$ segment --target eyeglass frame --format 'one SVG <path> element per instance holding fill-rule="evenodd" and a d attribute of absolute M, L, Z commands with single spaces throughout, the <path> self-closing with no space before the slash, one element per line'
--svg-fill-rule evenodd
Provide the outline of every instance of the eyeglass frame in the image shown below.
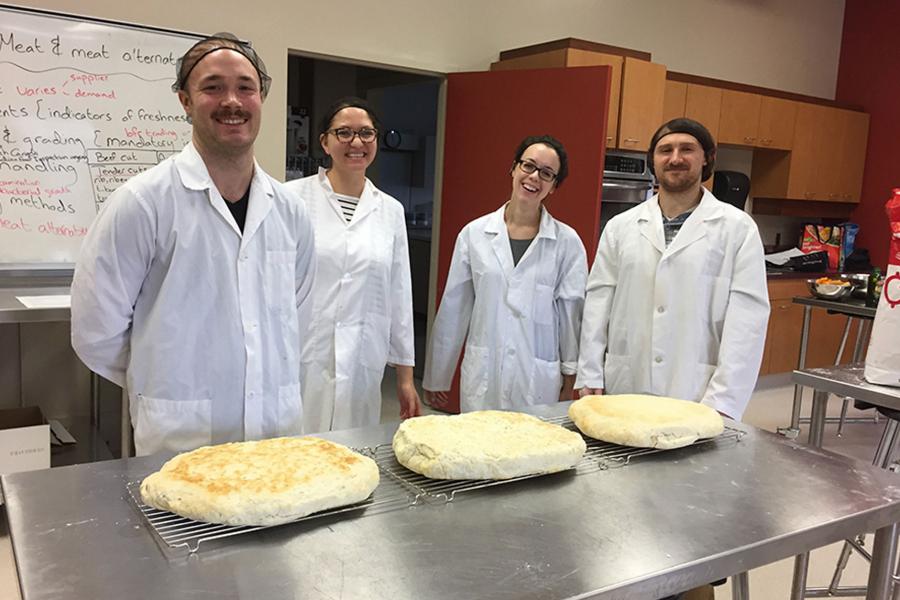
<path fill-rule="evenodd" d="M 515 164 L 519 169 L 521 171 L 527 175 L 530 175 L 536 172 L 538 173 L 538 178 L 547 183 L 552 183 L 556 181 L 559 175 L 545 167 L 539 167 L 536 163 L 522 159 L 516 159 Z M 530 171 L 526 170 L 522 165 L 528 165 L 528 167 L 533 169 Z M 545 178 L 548 173 L 551 179 Z"/>
<path fill-rule="evenodd" d="M 361 143 L 374 143 L 378 137 L 378 129 L 374 127 L 364 127 L 359 130 L 354 130 L 349 127 L 341 127 L 327 130 L 326 133 L 332 134 L 340 143 L 351 144 L 355 138 L 359 137 Z M 340 139 L 337 131 L 350 131 L 353 135 L 346 141 Z M 372 131 L 373 133 L 372 139 L 367 141 L 363 139 L 362 134 L 363 131 Z"/>

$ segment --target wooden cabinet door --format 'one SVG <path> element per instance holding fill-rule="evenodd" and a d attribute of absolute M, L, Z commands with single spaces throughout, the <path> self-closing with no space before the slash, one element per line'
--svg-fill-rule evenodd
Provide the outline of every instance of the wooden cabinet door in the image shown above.
<path fill-rule="evenodd" d="M 780 299 L 771 299 L 771 309 L 767 331 L 766 348 L 768 352 L 768 368 L 767 373 L 772 374 L 790 372 L 797 368 L 801 341 L 803 314 L 803 307 L 792 302 L 791 298 L 784 298 Z"/>
<path fill-rule="evenodd" d="M 676 118 L 680 118 L 685 116 L 686 97 L 688 84 L 682 82 L 667 80 L 665 86 L 663 113 L 661 122 L 664 123 Z"/>
<path fill-rule="evenodd" d="M 686 97 L 685 116 L 701 123 L 709 130 L 715 140 L 719 140 L 719 125 L 721 114 L 723 89 L 714 87 L 692 84 L 688 84 Z"/>
<path fill-rule="evenodd" d="M 813 309 L 811 319 L 805 367 L 810 368 L 833 366 L 848 317 L 840 314 L 829 314 L 826 310 L 818 309 Z M 841 356 L 841 365 L 851 362 L 859 322 L 855 320 L 848 335 L 844 350 Z"/>
<path fill-rule="evenodd" d="M 800 103 L 797 108 L 793 146 L 789 161 L 789 172 L 785 197 L 795 199 L 813 199 L 825 195 L 825 190 L 821 181 L 817 180 L 818 171 L 817 163 L 823 156 L 822 148 L 819 144 L 822 138 L 821 131 L 827 115 L 824 107 L 817 105 L 805 103 Z"/>
<path fill-rule="evenodd" d="M 758 137 L 756 145 L 760 147 L 787 150 L 791 150 L 793 140 L 797 109 L 797 103 L 790 100 L 766 96 L 761 96 L 760 113 L 758 128 Z"/>
<path fill-rule="evenodd" d="M 756 142 L 758 135 L 758 125 L 761 101 L 761 96 L 757 94 L 725 89 L 722 93 L 721 114 L 719 125 L 719 143 L 749 146 L 753 146 Z"/>
<path fill-rule="evenodd" d="M 649 148 L 649 143 L 653 134 L 662 123 L 663 107 L 665 94 L 666 66 L 625 56 L 623 68 L 623 79 L 619 122 L 618 147 L 623 149 L 645 151 Z"/>
<path fill-rule="evenodd" d="M 843 136 L 845 131 L 846 111 L 829 107 L 821 107 L 819 124 L 814 137 L 814 142 L 817 148 L 815 155 L 815 162 L 812 199 L 823 201 L 836 202 L 842 201 L 839 193 L 844 167 Z"/>
<path fill-rule="evenodd" d="M 606 147 L 615 147 L 617 138 L 622 85 L 623 56 L 607 54 L 572 48 L 569 47 L 566 62 L 566 67 L 599 66 L 611 66 L 611 74 L 610 93 L 606 140 Z"/>
<path fill-rule="evenodd" d="M 867 113 L 845 110 L 842 121 L 843 128 L 842 139 L 840 146 L 842 156 L 836 193 L 839 201 L 856 203 L 860 202 L 869 128 L 869 117 Z"/>

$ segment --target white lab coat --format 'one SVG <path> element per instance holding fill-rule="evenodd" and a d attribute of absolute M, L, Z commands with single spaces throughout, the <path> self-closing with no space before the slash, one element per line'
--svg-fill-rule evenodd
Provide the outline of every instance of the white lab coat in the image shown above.
<path fill-rule="evenodd" d="M 577 364 L 579 335 L 587 273 L 586 251 L 576 232 L 543 209 L 538 234 L 518 263 L 514 267 L 503 207 L 468 223 L 458 235 L 441 304 L 433 325 L 423 384 L 424 389 L 439 391 L 449 390 L 464 341 L 465 352 L 461 368 L 460 408 L 462 412 L 492 408 L 510 409 L 559 401 L 562 374 L 574 374 Z"/>
<path fill-rule="evenodd" d="M 400 203 L 367 180 L 350 224 L 345 219 L 323 168 L 317 174 L 285 184 L 304 200 L 316 232 L 317 281 L 314 290 L 313 320 L 301 360 L 304 407 L 304 432 L 309 433 L 379 424 L 381 409 L 381 383 L 386 364 L 414 366 L 414 336 L 410 264 L 404 210 Z"/>
<path fill-rule="evenodd" d="M 605 388 L 606 393 L 650 393 L 701 402 L 740 420 L 755 386 L 762 355 L 769 310 L 763 250 L 756 224 L 748 214 L 718 200 L 705 188 L 700 203 L 688 218 L 670 245 L 666 248 L 658 195 L 610 220 L 603 232 L 588 282 L 576 387 Z"/>
<path fill-rule="evenodd" d="M 315 269 L 313 230 L 304 206 L 257 165 L 253 176 L 245 227 L 241 233 L 194 146 L 189 144 L 181 153 L 128 181 L 110 197 L 85 238 L 72 283 L 72 345 L 83 362 L 93 371 L 121 386 L 127 385 L 137 455 L 186 450 L 213 443 L 248 440 L 301 433 L 302 411 L 299 381 L 300 352 L 309 318 Z"/>

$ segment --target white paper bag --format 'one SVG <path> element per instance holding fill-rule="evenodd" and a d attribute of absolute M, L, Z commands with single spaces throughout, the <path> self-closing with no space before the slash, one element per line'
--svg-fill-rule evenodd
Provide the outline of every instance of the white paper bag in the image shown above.
<path fill-rule="evenodd" d="M 865 363 L 864 378 L 871 383 L 900 387 L 900 188 L 895 188 L 891 199 L 887 202 L 886 209 L 891 228 L 889 262 L 873 324 L 869 347 Z"/>

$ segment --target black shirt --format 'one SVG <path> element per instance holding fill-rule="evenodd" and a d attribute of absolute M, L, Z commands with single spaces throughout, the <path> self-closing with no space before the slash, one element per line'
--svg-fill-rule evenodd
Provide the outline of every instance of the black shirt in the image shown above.
<path fill-rule="evenodd" d="M 243 196 L 238 200 L 234 202 L 225 199 L 225 202 L 229 209 L 238 226 L 239 230 L 243 233 L 249 201 L 250 192 L 250 188 L 249 186 Z"/>

